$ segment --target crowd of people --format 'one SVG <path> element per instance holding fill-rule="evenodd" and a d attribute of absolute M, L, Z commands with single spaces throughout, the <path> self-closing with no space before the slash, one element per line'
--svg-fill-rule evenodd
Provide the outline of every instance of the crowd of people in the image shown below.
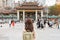
<path fill-rule="evenodd" d="M 35 38 L 35 33 L 34 29 L 33 22 L 29 17 L 26 21 L 25 19 L 25 28 L 23 29 L 25 29 L 23 33 L 23 40 L 34 40 Z M 42 29 L 46 27 L 45 25 L 46 25 L 47 23 L 48 27 L 53 28 L 53 25 L 57 24 L 56 25 L 58 26 L 58 22 L 56 21 L 57 22 L 50 20 L 38 19 L 37 24 L 37 28 L 41 28 Z M 58 28 L 60 27 L 56 27 Z M 30 35 L 30 36 L 29 37 L 29 35 Z M 28 36 L 28 37 L 27 38 L 27 36 Z"/>
<path fill-rule="evenodd" d="M 35 40 L 35 32 L 33 24 L 33 20 L 31 18 L 27 18 L 25 21 L 25 27 L 23 33 L 23 40 Z M 56 26 L 58 29 L 60 28 L 59 26 L 60 26 L 58 21 L 49 20 L 39 19 L 38 18 L 36 25 L 37 23 L 37 28 L 41 28 L 42 29 L 46 27 L 46 23 L 48 26 L 48 27 L 53 28 Z M 14 20 L 11 20 L 9 24 L 10 26 L 11 27 L 12 26 L 13 28 L 15 24 Z M 56 25 L 54 26 L 52 25 Z"/>
<path fill-rule="evenodd" d="M 36 36 L 34 29 L 33 22 L 29 17 L 26 21 L 25 19 L 25 29 L 24 27 L 25 30 L 23 32 L 23 40 L 35 40 L 35 34 Z M 58 26 L 58 22 L 57 21 L 55 22 L 51 20 L 48 20 L 38 19 L 37 24 L 37 28 L 41 28 L 42 29 L 46 27 L 45 25 L 46 25 L 47 23 L 48 27 L 53 28 L 52 26 L 56 24 Z M 58 28 L 60 27 L 56 27 Z M 28 36 L 28 37 L 27 38 L 27 36 Z"/>
<path fill-rule="evenodd" d="M 48 27 L 54 28 L 56 26 L 56 28 L 58 28 L 59 30 L 60 25 L 58 21 L 53 21 L 53 20 L 44 20 L 44 19 L 38 19 L 38 21 L 37 21 L 37 28 L 40 28 L 43 29 L 44 27 L 46 27 L 46 23 L 48 25 Z M 56 25 L 54 26 L 54 25 Z"/>

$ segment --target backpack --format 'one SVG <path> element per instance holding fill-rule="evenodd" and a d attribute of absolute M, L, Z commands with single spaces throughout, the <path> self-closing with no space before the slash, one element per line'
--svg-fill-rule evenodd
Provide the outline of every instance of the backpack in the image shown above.
<path fill-rule="evenodd" d="M 34 40 L 33 36 L 33 32 L 24 32 L 23 35 L 23 40 Z"/>

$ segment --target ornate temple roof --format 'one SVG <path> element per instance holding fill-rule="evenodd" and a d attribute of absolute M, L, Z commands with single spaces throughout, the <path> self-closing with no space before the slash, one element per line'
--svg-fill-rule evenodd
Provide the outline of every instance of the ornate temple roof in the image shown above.
<path fill-rule="evenodd" d="M 3 10 L 2 13 L 6 14 L 10 13 L 10 10 Z"/>
<path fill-rule="evenodd" d="M 35 2 L 25 2 L 20 5 L 24 6 L 38 6 L 39 3 Z"/>
<path fill-rule="evenodd" d="M 6 6 L 2 8 L 0 8 L 0 13 L 8 14 L 11 13 L 17 13 L 17 10 L 13 8 L 10 7 L 10 6 Z"/>
<path fill-rule="evenodd" d="M 0 13 L 5 13 L 3 14 L 7 13 L 5 14 L 12 13 L 17 13 L 17 10 L 43 10 L 45 8 L 42 6 L 37 6 L 40 5 L 36 2 L 25 2 L 23 3 L 19 6 L 18 6 L 13 9 L 11 7 L 7 6 L 1 9 L 0 8 Z"/>
<path fill-rule="evenodd" d="M 36 2 L 25 2 L 20 5 L 22 6 L 17 6 L 16 9 L 19 10 L 40 10 L 44 8 L 43 6 L 38 6 L 38 3 Z"/>
<path fill-rule="evenodd" d="M 0 9 L 0 13 L 6 14 L 13 13 L 17 13 L 17 10 L 15 9 L 8 10 L 4 9 Z"/>
<path fill-rule="evenodd" d="M 40 10 L 44 8 L 44 7 L 39 6 L 35 7 L 27 7 L 23 6 L 22 8 L 22 6 L 18 7 L 20 6 L 16 7 L 16 9 L 21 10 Z"/>

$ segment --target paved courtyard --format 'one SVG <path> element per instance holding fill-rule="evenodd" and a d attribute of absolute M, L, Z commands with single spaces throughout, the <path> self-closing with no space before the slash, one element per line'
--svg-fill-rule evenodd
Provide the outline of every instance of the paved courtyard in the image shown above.
<path fill-rule="evenodd" d="M 23 40 L 23 33 L 24 27 L 24 23 L 18 23 L 14 26 L 16 27 L 9 27 L 9 25 L 7 24 L 0 24 L 1 25 L 3 25 L 2 29 L 0 26 L 0 40 Z M 43 29 L 38 29 L 36 28 L 36 24 L 34 23 L 35 32 L 36 36 L 36 39 L 34 40 L 60 40 L 60 29 L 54 28 L 56 29 L 52 28 L 49 28 L 47 27 Z"/>

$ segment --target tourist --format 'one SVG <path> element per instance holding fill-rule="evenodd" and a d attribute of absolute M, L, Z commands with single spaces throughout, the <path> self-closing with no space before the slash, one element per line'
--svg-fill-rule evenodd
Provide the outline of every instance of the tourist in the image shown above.
<path fill-rule="evenodd" d="M 44 20 L 44 26 L 46 24 L 46 20 Z"/>
<path fill-rule="evenodd" d="M 9 27 L 11 27 L 11 20 L 9 20 Z"/>
<path fill-rule="evenodd" d="M 54 23 L 50 20 L 48 23 L 49 27 L 51 27 L 51 29 Z"/>
<path fill-rule="evenodd" d="M 42 18 L 40 23 L 42 30 L 44 27 L 44 20 Z"/>
<path fill-rule="evenodd" d="M 37 28 L 38 28 L 42 27 L 40 25 L 40 20 L 38 18 L 37 24 Z"/>
<path fill-rule="evenodd" d="M 11 26 L 14 27 L 15 25 L 15 23 L 13 19 L 11 22 Z"/>
<path fill-rule="evenodd" d="M 34 30 L 33 23 L 31 19 L 27 19 L 25 23 L 25 31 L 23 33 L 23 40 L 34 40 L 35 38 L 35 34 Z M 27 38 L 27 36 L 28 36 L 28 37 Z"/>

